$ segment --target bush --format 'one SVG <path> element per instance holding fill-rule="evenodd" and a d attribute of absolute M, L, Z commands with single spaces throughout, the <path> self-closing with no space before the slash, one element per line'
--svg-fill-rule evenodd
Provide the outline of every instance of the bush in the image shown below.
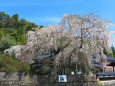
<path fill-rule="evenodd" d="M 30 70 L 30 66 L 26 63 L 25 62 L 21 62 L 20 64 L 19 62 L 18 72 L 26 72 L 24 73 L 28 74 Z"/>
<path fill-rule="evenodd" d="M 100 70 L 99 68 L 98 68 L 92 68 L 92 72 L 95 74 L 101 71 Z"/>
<path fill-rule="evenodd" d="M 29 71 L 29 65 L 23 62 L 20 62 L 20 60 L 14 58 L 14 56 L 10 56 L 5 54 L 1 54 L 0 57 L 0 72 L 5 72 L 9 73 L 16 72 L 23 72 L 28 73 Z"/>
<path fill-rule="evenodd" d="M 13 38 L 7 37 L 5 37 L 1 39 L 0 44 L 0 51 L 4 51 L 6 49 L 10 48 L 10 46 L 12 46 L 16 45 L 15 39 L 14 41 Z"/>
<path fill-rule="evenodd" d="M 4 33 L 2 29 L 0 29 L 0 40 L 4 37 Z"/>
<path fill-rule="evenodd" d="M 42 66 L 40 69 L 39 73 L 43 75 L 46 75 L 50 73 L 50 67 L 48 66 Z"/>

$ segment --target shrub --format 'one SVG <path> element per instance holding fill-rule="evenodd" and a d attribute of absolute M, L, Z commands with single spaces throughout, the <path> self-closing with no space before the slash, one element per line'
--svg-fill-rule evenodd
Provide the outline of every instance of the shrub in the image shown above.
<path fill-rule="evenodd" d="M 98 68 L 92 68 L 92 72 L 95 74 L 101 71 L 100 70 L 99 68 Z"/>
<path fill-rule="evenodd" d="M 50 73 L 50 67 L 48 66 L 42 66 L 40 69 L 39 73 L 43 75 L 46 75 Z"/>
<path fill-rule="evenodd" d="M 16 43 L 12 38 L 8 37 L 5 37 L 1 39 L 0 44 L 0 51 L 4 51 L 6 49 L 10 48 L 10 46 L 12 46 L 16 45 Z"/>
<path fill-rule="evenodd" d="M 5 54 L 1 54 L 0 57 L 0 72 L 5 72 L 9 73 L 16 72 L 23 72 L 28 73 L 29 71 L 29 65 L 23 62 L 20 62 L 20 60 L 14 58 L 14 56 L 10 56 Z"/>

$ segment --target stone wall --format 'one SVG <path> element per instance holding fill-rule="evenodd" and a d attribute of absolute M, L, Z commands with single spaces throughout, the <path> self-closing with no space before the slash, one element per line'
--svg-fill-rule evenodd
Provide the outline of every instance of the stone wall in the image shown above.
<path fill-rule="evenodd" d="M 0 86 L 113 86 L 115 85 L 115 81 L 105 81 L 107 82 L 103 81 L 101 82 L 97 80 L 95 76 L 91 76 L 93 77 L 85 75 L 81 75 L 67 76 L 67 82 L 59 82 L 59 77 L 57 76 L 52 76 L 44 75 L 46 76 L 34 75 L 30 76 L 26 75 L 23 74 L 25 73 L 17 73 L 7 74 L 3 72 L 0 72 Z"/>
<path fill-rule="evenodd" d="M 115 80 L 110 81 L 112 80 L 108 81 L 99 81 L 96 77 L 96 76 L 81 75 L 76 75 L 72 76 L 67 76 L 67 81 L 65 84 L 64 82 L 62 83 L 59 82 L 59 77 L 57 76 L 38 76 L 38 77 L 37 81 L 38 79 L 37 83 L 38 82 L 37 86 L 115 86 Z"/>
<path fill-rule="evenodd" d="M 16 73 L 8 74 L 4 72 L 0 72 L 0 86 L 36 86 L 37 84 L 36 80 L 37 82 L 37 76 L 36 75 L 29 77 L 31 76 L 26 75 L 23 73 Z"/>
<path fill-rule="evenodd" d="M 103 86 L 115 86 L 115 80 L 111 80 L 107 81 L 101 81 L 102 85 Z"/>
<path fill-rule="evenodd" d="M 95 76 L 92 77 L 80 75 L 75 75 L 77 76 L 67 76 L 67 82 L 62 82 L 64 83 L 60 82 L 59 81 L 59 77 L 57 76 L 38 76 L 38 86 L 101 86 L 100 82 L 99 84 L 98 81 Z"/>

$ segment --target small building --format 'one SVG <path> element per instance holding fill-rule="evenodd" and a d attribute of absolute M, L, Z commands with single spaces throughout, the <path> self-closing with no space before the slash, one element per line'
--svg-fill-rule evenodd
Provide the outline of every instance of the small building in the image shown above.
<path fill-rule="evenodd" d="M 99 68 L 101 72 L 114 72 L 115 70 L 115 58 L 109 57 L 105 58 L 107 59 L 107 64 L 106 65 L 102 64 L 94 64 L 95 69 L 96 68 Z"/>
<path fill-rule="evenodd" d="M 50 53 L 46 54 L 32 58 L 33 62 L 30 66 L 30 67 L 32 71 L 32 73 L 40 75 L 49 75 L 47 74 L 53 75 L 55 73 L 54 66 L 54 61 L 53 63 L 54 59 L 54 54 L 48 54 Z"/>
<path fill-rule="evenodd" d="M 32 58 L 33 62 L 34 63 L 30 65 L 34 66 L 42 66 L 43 65 L 43 61 L 47 59 L 53 55 L 51 54 L 47 54 L 45 55 L 39 56 Z"/>
<path fill-rule="evenodd" d="M 115 58 L 109 57 L 107 57 L 107 63 L 106 68 L 106 72 L 114 72 L 115 70 Z"/>
<path fill-rule="evenodd" d="M 98 64 L 94 64 L 95 69 L 96 68 L 99 68 L 101 72 L 102 70 L 103 72 L 103 66 Z"/>
<path fill-rule="evenodd" d="M 109 57 L 107 57 L 107 62 L 110 63 L 114 61 L 115 61 L 115 58 Z"/>

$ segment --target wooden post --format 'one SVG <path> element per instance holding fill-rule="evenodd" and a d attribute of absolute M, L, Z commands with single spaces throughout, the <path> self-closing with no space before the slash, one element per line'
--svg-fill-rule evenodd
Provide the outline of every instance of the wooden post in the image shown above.
<path fill-rule="evenodd" d="M 113 61 L 113 73 L 114 71 L 114 67 L 115 63 Z"/>

